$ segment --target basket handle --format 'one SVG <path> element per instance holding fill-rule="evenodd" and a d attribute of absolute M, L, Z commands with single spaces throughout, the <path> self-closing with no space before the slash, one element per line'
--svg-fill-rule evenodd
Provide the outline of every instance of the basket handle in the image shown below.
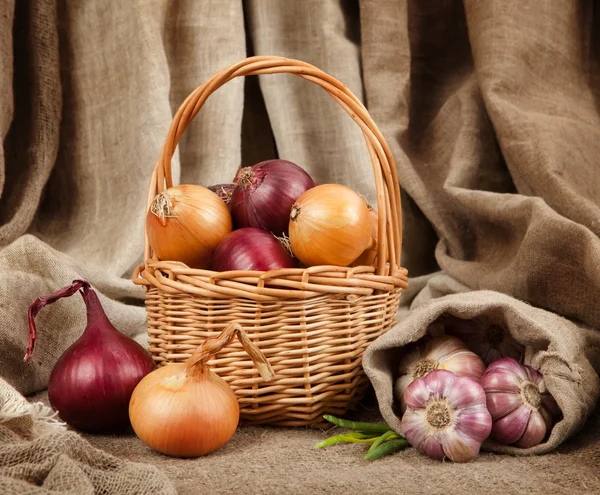
<path fill-rule="evenodd" d="M 171 160 L 181 136 L 211 94 L 225 83 L 237 77 L 253 75 L 284 73 L 294 74 L 320 86 L 329 93 L 360 127 L 364 136 L 373 167 L 377 197 L 378 221 L 378 238 L 377 275 L 386 275 L 386 247 L 389 247 L 389 274 L 395 274 L 400 267 L 402 227 L 400 191 L 396 168 L 390 149 L 382 134 L 359 99 L 341 82 L 312 65 L 298 60 L 274 56 L 253 56 L 240 61 L 218 72 L 191 93 L 180 106 L 174 117 L 151 178 L 147 202 L 147 210 L 156 195 L 173 186 L 171 167 Z M 146 262 L 151 259 L 152 252 L 146 232 L 144 258 Z"/>

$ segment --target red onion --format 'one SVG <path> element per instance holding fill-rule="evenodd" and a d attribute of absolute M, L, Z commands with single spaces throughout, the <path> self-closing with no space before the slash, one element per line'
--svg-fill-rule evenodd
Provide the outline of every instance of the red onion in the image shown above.
<path fill-rule="evenodd" d="M 552 427 L 554 417 L 558 414 L 559 410 L 555 400 L 546 388 L 542 374 L 531 367 L 526 365 L 522 365 L 512 358 L 502 358 L 489 365 L 482 379 L 481 383 L 487 397 L 487 407 L 492 416 L 493 424 L 491 435 L 496 441 L 505 444 L 512 444 L 521 448 L 528 448 L 537 445 L 543 441 Z"/>
<path fill-rule="evenodd" d="M 225 203 L 228 207 L 228 208 L 231 213 L 231 199 L 232 195 L 235 185 L 231 183 L 225 183 L 213 185 L 208 187 L 208 189 L 216 193 Z"/>
<path fill-rule="evenodd" d="M 231 197 L 232 213 L 235 224 L 239 227 L 253 227 L 269 231 L 276 235 L 287 233 L 291 208 L 297 199 L 307 190 L 315 186 L 314 182 L 304 170 L 294 163 L 284 160 L 268 160 L 239 170 L 234 178 L 235 188 Z"/>
<path fill-rule="evenodd" d="M 248 270 L 267 271 L 282 268 L 291 268 L 296 266 L 296 262 L 278 239 L 266 231 L 254 228 L 243 228 L 232 232 L 225 237 L 217 247 L 213 256 L 213 270 L 217 271 L 240 270 Z"/>
<path fill-rule="evenodd" d="M 34 318 L 43 307 L 54 302 L 60 298 L 70 296 L 80 290 L 87 309 L 87 326 L 80 338 L 69 347 L 60 357 L 52 370 L 49 380 L 48 393 L 50 404 L 63 420 L 74 428 L 90 432 L 107 431 L 117 431 L 125 428 L 130 424 L 128 412 L 129 403 L 132 393 L 139 381 L 156 367 L 151 357 L 138 343 L 119 332 L 110 322 L 105 314 L 97 296 L 88 283 L 82 280 L 74 280 L 72 285 L 59 290 L 52 295 L 38 298 L 29 308 L 29 322 L 30 336 L 25 361 L 27 361 L 33 352 L 37 333 Z"/>

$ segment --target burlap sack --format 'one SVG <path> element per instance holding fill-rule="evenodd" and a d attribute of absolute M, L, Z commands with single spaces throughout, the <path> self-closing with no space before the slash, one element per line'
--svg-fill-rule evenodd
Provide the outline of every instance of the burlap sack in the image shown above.
<path fill-rule="evenodd" d="M 124 494 L 174 494 L 175 490 L 168 478 L 152 466 L 123 461 L 96 449 L 74 432 L 70 432 L 56 419 L 55 414 L 50 408 L 40 403 L 29 403 L 7 382 L 0 378 L 0 493 L 7 495 L 66 493 L 76 495 L 91 495 L 98 493 L 119 495 Z"/>
<path fill-rule="evenodd" d="M 478 291 L 462 292 L 468 289 L 446 275 L 440 274 L 415 280 L 413 289 L 406 294 L 405 309 L 410 305 L 410 312 L 400 323 L 370 346 L 364 356 L 364 368 L 374 387 L 383 417 L 397 432 L 402 433 L 401 415 L 393 390 L 398 364 L 403 352 L 403 347 L 412 342 L 416 342 L 427 334 L 428 326 L 445 314 L 464 319 L 486 316 L 502 323 L 504 327 L 516 340 L 527 348 L 527 362 L 543 374 L 547 388 L 557 401 L 563 417 L 555 424 L 547 441 L 528 449 L 502 445 L 489 439 L 483 447 L 495 452 L 519 455 L 542 454 L 552 450 L 582 427 L 588 417 L 593 410 L 600 395 L 600 379 L 594 368 L 600 369 L 600 336 L 598 332 L 573 323 L 555 314 L 531 306 L 506 295 L 491 291 Z"/>

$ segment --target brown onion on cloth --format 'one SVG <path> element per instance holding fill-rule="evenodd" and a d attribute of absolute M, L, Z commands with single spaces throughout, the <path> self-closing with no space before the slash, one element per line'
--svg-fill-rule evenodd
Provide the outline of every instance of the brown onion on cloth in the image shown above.
<path fill-rule="evenodd" d="M 175 363 L 160 368 L 146 376 L 138 385 L 132 395 L 129 410 L 132 425 L 139 438 L 151 448 L 168 455 L 184 457 L 195 457 L 214 451 L 227 443 L 235 432 L 239 419 L 239 408 L 236 396 L 229 385 L 221 378 L 209 369 L 208 362 L 237 336 L 245 350 L 250 356 L 262 378 L 269 382 L 274 376 L 273 370 L 263 354 L 242 329 L 239 323 L 230 323 L 218 336 L 206 339 L 185 363 Z"/>

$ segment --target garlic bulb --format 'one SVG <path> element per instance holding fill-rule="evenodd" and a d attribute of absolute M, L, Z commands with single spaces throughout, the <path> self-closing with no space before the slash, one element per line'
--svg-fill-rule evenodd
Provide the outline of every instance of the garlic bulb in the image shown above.
<path fill-rule="evenodd" d="M 408 386 L 415 380 L 423 377 L 433 370 L 441 369 L 450 371 L 459 376 L 465 376 L 479 382 L 485 371 L 485 366 L 481 358 L 467 348 L 465 344 L 455 337 L 449 336 L 440 336 L 427 341 L 425 345 L 420 345 L 403 357 L 398 368 L 398 377 L 394 386 L 395 396 L 404 412 L 405 408 L 404 401 L 404 393 Z"/>
<path fill-rule="evenodd" d="M 520 364 L 512 358 L 503 358 L 492 363 L 488 368 L 482 380 L 482 386 L 486 393 L 487 399 L 487 406 L 494 420 L 491 436 L 497 441 L 504 444 L 512 444 L 518 447 L 527 448 L 537 445 L 543 441 L 553 424 L 553 417 L 557 415 L 559 409 L 552 395 L 546 390 L 542 374 L 529 366 Z"/>
<path fill-rule="evenodd" d="M 524 346 L 517 342 L 505 328 L 503 322 L 495 318 L 484 316 L 480 316 L 472 319 L 463 319 L 455 317 L 449 317 L 443 320 L 443 324 L 447 333 L 461 339 L 467 346 L 471 350 L 482 357 L 483 361 L 487 365 L 497 360 L 505 357 L 509 357 L 517 360 L 521 359 L 524 353 Z"/>
<path fill-rule="evenodd" d="M 486 407 L 486 395 L 480 384 L 470 378 L 457 376 L 447 370 L 436 370 L 410 384 L 405 393 L 404 397 L 407 408 L 401 420 L 405 437 L 411 445 L 432 458 L 441 460 L 448 458 L 456 462 L 466 462 L 476 457 L 484 440 L 489 436 L 492 425 L 492 418 Z"/>

